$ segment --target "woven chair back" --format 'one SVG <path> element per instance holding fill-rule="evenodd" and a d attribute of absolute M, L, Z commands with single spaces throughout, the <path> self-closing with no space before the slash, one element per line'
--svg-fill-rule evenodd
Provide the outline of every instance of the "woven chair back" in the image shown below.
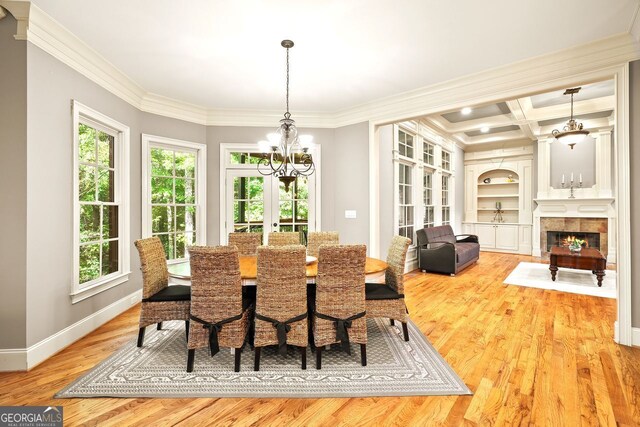
<path fill-rule="evenodd" d="M 237 315 L 242 312 L 242 285 L 239 261 L 238 249 L 232 246 L 203 247 L 189 247 L 191 270 L 191 314 L 210 322 L 216 322 Z"/>
<path fill-rule="evenodd" d="M 307 254 L 311 256 L 318 257 L 318 252 L 320 245 L 326 244 L 335 245 L 339 244 L 339 232 L 330 231 L 330 232 L 308 232 L 307 250 Z"/>
<path fill-rule="evenodd" d="M 366 245 L 322 245 L 319 250 L 318 272 L 316 280 L 316 299 L 315 308 L 317 312 L 340 319 L 345 319 L 365 311 L 365 279 Z M 314 334 L 316 345 L 324 345 L 336 342 L 336 330 L 332 321 L 321 319 L 316 319 Z M 351 340 L 360 343 L 366 343 L 366 317 L 353 320 L 349 333 Z"/>
<path fill-rule="evenodd" d="M 158 237 L 156 236 L 150 238 L 142 239 L 135 241 L 134 243 L 139 253 L 143 278 L 143 299 L 149 298 L 161 290 L 168 286 L 168 272 L 165 252 L 162 243 Z"/>
<path fill-rule="evenodd" d="M 262 233 L 250 233 L 234 232 L 229 234 L 228 245 L 237 247 L 240 256 L 256 256 L 257 252 L 257 248 L 262 244 Z"/>
<path fill-rule="evenodd" d="M 394 236 L 388 251 L 387 261 L 388 267 L 385 273 L 385 283 L 395 290 L 400 294 L 404 294 L 404 272 L 407 252 L 412 240 L 405 237 L 399 236 Z"/>
<path fill-rule="evenodd" d="M 297 232 L 271 232 L 268 236 L 268 246 L 281 246 L 300 245 L 300 234 Z"/>

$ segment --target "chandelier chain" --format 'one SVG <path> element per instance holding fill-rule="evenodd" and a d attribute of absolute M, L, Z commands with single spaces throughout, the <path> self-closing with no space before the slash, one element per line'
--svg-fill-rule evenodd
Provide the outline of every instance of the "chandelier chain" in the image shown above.
<path fill-rule="evenodd" d="M 286 112 L 289 113 L 289 48 L 286 48 Z"/>

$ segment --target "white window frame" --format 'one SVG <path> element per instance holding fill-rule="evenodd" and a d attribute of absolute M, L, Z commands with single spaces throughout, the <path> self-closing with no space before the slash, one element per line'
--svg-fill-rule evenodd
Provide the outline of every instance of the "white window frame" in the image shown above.
<path fill-rule="evenodd" d="M 435 205 L 434 182 L 436 178 L 436 172 L 434 168 L 425 164 L 422 170 L 422 219 L 421 223 L 423 228 L 429 226 L 425 221 L 426 208 L 430 206 L 433 210 L 432 215 L 433 215 L 432 220 L 433 221 L 430 226 L 434 226 L 435 224 L 436 207 Z M 428 172 L 431 176 L 431 189 L 430 187 L 431 194 L 430 201 L 431 203 L 427 205 L 425 202 L 425 192 L 427 188 L 424 182 L 424 178 Z"/>
<path fill-rule="evenodd" d="M 424 227 L 424 215 L 425 211 L 424 194 L 424 170 L 432 172 L 432 196 L 431 200 L 434 211 L 433 221 L 434 226 L 442 225 L 443 221 L 442 210 L 442 176 L 449 176 L 448 200 L 449 214 L 449 224 L 454 224 L 455 220 L 455 154 L 452 143 L 432 129 L 427 127 L 420 123 L 412 122 L 402 122 L 393 125 L 393 147 L 394 177 L 393 186 L 394 214 L 393 218 L 394 228 L 394 234 L 399 235 L 399 164 L 404 164 L 411 167 L 413 192 L 414 220 L 414 232 Z M 407 133 L 413 136 L 413 157 L 407 157 L 400 154 L 399 149 L 399 131 Z M 409 247 L 406 264 L 409 269 L 417 260 L 416 242 L 415 234 L 412 240 L 414 244 Z M 433 164 L 424 161 L 424 148 L 427 143 L 433 146 Z M 443 169 L 442 161 L 443 153 L 447 153 L 449 157 L 449 170 Z"/>
<path fill-rule="evenodd" d="M 230 158 L 232 152 L 259 152 L 260 149 L 256 143 L 220 143 L 220 177 L 219 182 L 220 200 L 221 200 L 219 213 L 220 217 L 219 230 L 220 235 L 219 240 L 221 245 L 227 244 L 228 238 L 228 233 L 226 220 L 228 215 L 226 211 L 228 199 L 227 194 L 227 171 L 247 169 L 257 170 L 256 164 L 239 164 L 231 163 Z M 314 225 L 309 220 L 309 231 L 321 230 L 321 216 L 322 208 L 321 203 L 322 199 L 321 176 L 322 167 L 321 144 L 313 143 L 309 149 L 310 154 L 312 155 L 315 167 L 315 171 L 310 177 L 310 181 L 315 187 L 315 191 L 309 193 L 309 206 L 314 205 L 315 209 L 314 216 L 315 216 Z M 278 187 L 274 185 L 269 191 L 274 193 Z M 265 239 L 269 232 L 268 227 L 265 230 Z M 264 172 L 268 171 L 268 167 L 261 167 Z M 265 217 L 270 214 L 265 211 Z M 266 224 L 270 226 L 271 220 Z"/>
<path fill-rule="evenodd" d="M 441 204 L 440 202 L 441 219 L 440 223 L 443 225 L 451 225 L 452 221 L 451 216 L 452 218 L 451 199 L 452 194 L 451 192 L 452 178 L 451 174 L 447 173 L 442 173 L 441 176 Z M 446 224 L 443 213 L 444 212 L 444 208 L 448 208 L 449 218 Z M 447 186 L 446 191 L 443 183 L 446 178 L 447 182 Z M 445 202 L 445 192 L 446 194 L 446 205 Z"/>
<path fill-rule="evenodd" d="M 159 136 L 147 134 L 142 134 L 142 234 L 143 238 L 152 237 L 152 214 L 151 191 L 151 148 L 162 148 L 170 150 L 178 150 L 194 151 L 196 155 L 196 225 L 197 223 L 195 239 L 197 245 L 206 245 L 206 221 L 207 217 L 206 213 L 207 201 L 206 197 L 207 163 L 207 148 L 206 144 L 198 143 Z M 184 262 L 186 258 L 166 260 L 168 264 Z"/>
<path fill-rule="evenodd" d="M 106 290 L 128 281 L 130 272 L 130 147 L 130 131 L 129 127 L 93 109 L 73 100 L 72 104 L 73 164 L 73 260 L 73 277 L 70 294 L 72 305 Z M 81 122 L 90 126 L 114 135 L 114 201 L 118 206 L 118 271 L 82 284 L 79 283 L 80 243 L 80 212 L 79 189 L 79 126 Z"/>

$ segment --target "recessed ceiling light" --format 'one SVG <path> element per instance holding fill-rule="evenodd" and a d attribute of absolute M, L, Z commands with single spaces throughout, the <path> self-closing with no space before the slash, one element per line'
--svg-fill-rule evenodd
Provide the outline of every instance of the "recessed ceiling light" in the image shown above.
<path fill-rule="evenodd" d="M 469 107 L 464 107 L 461 111 L 462 114 L 465 115 L 469 115 L 472 111 L 473 110 Z"/>
<path fill-rule="evenodd" d="M 490 129 L 488 126 L 484 126 L 479 130 L 483 133 L 487 133 Z"/>

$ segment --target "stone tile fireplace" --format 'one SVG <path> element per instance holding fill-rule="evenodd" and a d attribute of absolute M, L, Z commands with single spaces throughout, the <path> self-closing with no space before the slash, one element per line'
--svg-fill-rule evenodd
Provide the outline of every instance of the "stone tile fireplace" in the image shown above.
<path fill-rule="evenodd" d="M 567 246 L 570 239 L 575 238 L 585 240 L 587 247 L 591 247 L 600 250 L 607 258 L 608 252 L 608 218 L 541 218 L 540 224 L 540 246 L 542 251 L 541 256 L 547 257 L 552 246 Z"/>
<path fill-rule="evenodd" d="M 534 212 L 533 229 L 533 256 L 548 257 L 550 245 L 558 245 L 557 239 L 561 240 L 571 236 L 583 239 L 587 238 L 591 247 L 597 247 L 607 259 L 608 263 L 616 263 L 615 222 L 615 211 L 613 198 L 567 199 L 536 199 L 537 206 Z"/>

